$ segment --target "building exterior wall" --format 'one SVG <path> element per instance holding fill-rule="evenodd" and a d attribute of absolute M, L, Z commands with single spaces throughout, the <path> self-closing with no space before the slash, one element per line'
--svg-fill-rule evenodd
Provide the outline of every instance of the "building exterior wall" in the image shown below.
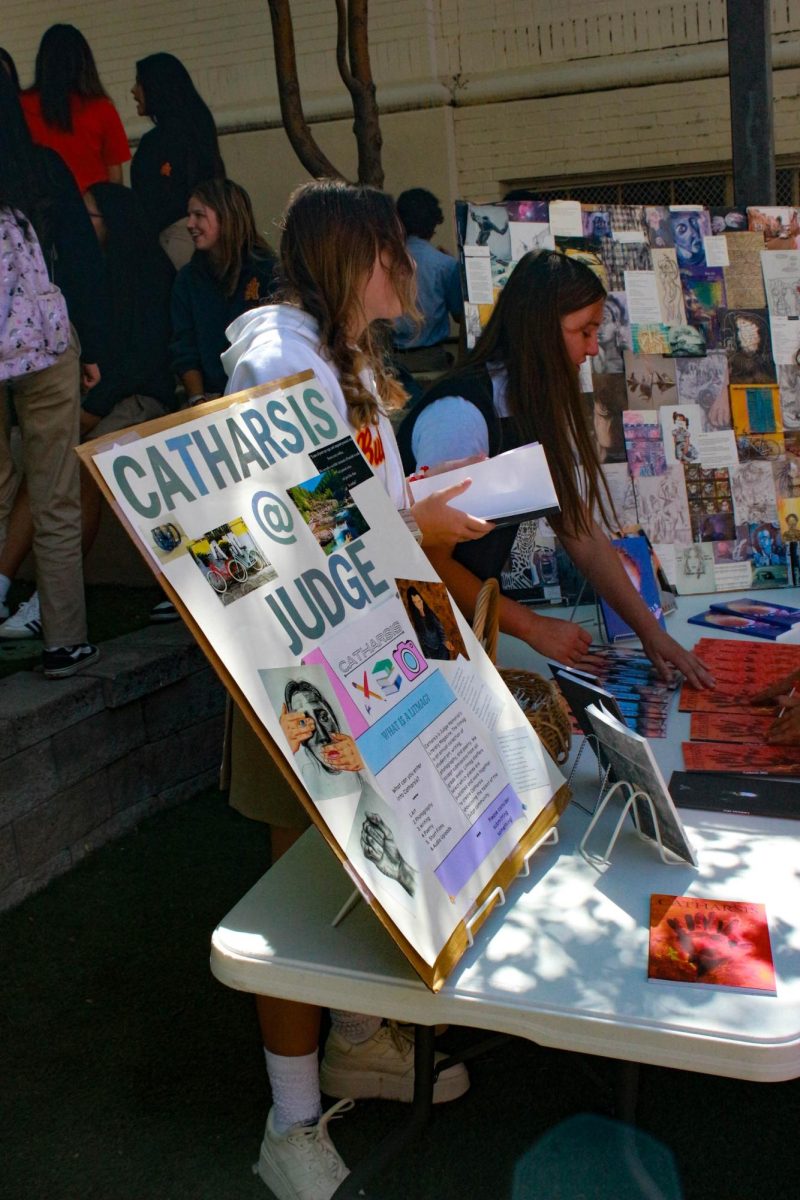
<path fill-rule="evenodd" d="M 370 7 L 371 60 L 383 114 L 384 156 L 389 190 L 426 183 L 447 203 L 459 194 L 478 201 L 498 197 L 511 185 L 547 179 L 729 163 L 730 156 L 724 0 L 403 0 L 372 0 Z M 88 35 L 104 81 L 133 140 L 146 129 L 129 94 L 136 59 L 155 50 L 169 50 L 182 58 L 217 117 L 230 174 L 251 189 L 259 219 L 269 229 L 293 184 L 305 178 L 280 127 L 269 17 L 265 0 L 241 0 L 233 7 L 206 0 L 79 0 L 54 7 L 41 0 L 5 0 L 2 39 L 28 82 L 40 33 L 54 19 L 73 22 Z M 298 61 L 306 111 L 324 150 L 345 173 L 354 171 L 355 156 L 347 96 L 334 64 L 335 10 L 329 0 L 292 0 Z M 773 0 L 772 11 L 777 154 L 800 154 L 796 136 L 800 82 L 800 5 L 794 0 Z"/>

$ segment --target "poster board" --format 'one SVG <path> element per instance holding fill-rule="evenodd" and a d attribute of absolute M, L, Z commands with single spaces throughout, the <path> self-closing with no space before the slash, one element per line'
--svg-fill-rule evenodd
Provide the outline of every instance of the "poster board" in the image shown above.
<path fill-rule="evenodd" d="M 524 857 L 557 820 L 569 797 L 564 780 L 474 636 L 318 382 L 309 371 L 83 444 L 78 452 L 218 674 L 359 890 L 427 985 L 437 991 L 468 945 L 467 923 L 499 889 L 507 889 L 522 867 Z"/>
<path fill-rule="evenodd" d="M 520 199 L 503 203 L 456 202 L 456 217 L 464 296 L 467 345 L 472 348 L 516 262 L 530 249 L 557 249 L 593 268 L 608 292 L 597 355 L 580 373 L 587 420 L 615 506 L 619 526 L 610 532 L 644 530 L 678 594 L 687 595 L 800 584 L 800 330 L 800 209 L 783 207 L 707 208 L 700 206 L 592 205 L 575 202 Z M 503 592 L 523 602 L 574 601 L 581 586 L 545 521 L 521 527 L 501 578 Z"/>

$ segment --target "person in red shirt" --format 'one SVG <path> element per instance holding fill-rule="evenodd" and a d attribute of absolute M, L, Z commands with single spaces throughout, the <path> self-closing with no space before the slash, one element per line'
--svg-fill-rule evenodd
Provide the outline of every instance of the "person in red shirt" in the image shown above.
<path fill-rule="evenodd" d="M 56 151 L 70 168 L 81 193 L 98 181 L 122 182 L 122 165 L 131 158 L 127 137 L 116 109 L 102 86 L 90 47 L 78 29 L 71 25 L 57 24 L 50 27 L 42 37 L 36 59 L 34 85 L 21 94 L 21 103 L 33 141 Z"/>

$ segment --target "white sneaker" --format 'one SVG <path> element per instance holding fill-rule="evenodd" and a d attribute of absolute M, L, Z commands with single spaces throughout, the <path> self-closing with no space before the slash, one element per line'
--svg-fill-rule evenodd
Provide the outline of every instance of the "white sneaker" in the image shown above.
<path fill-rule="evenodd" d="M 379 1028 L 375 1034 L 364 1042 L 353 1045 L 334 1029 L 329 1033 L 320 1070 L 320 1086 L 323 1093 L 335 1097 L 351 1097 L 355 1099 L 382 1098 L 410 1103 L 413 1099 L 414 1085 L 414 1032 L 390 1022 Z M 441 1072 L 436 1081 L 433 1092 L 433 1103 L 444 1103 L 461 1097 L 469 1088 L 469 1076 L 463 1063 L 458 1063 Z M 434 1057 L 437 1064 L 447 1056 L 438 1051 Z"/>
<path fill-rule="evenodd" d="M 30 599 L 22 603 L 14 614 L 5 621 L 0 628 L 0 638 L 7 639 L 21 639 L 40 638 L 42 634 L 42 626 L 38 593 L 34 592 Z"/>
<path fill-rule="evenodd" d="M 325 1112 L 317 1123 L 309 1126 L 295 1125 L 282 1135 L 276 1131 L 273 1122 L 273 1108 L 269 1112 L 258 1164 L 254 1169 L 278 1200 L 330 1200 L 340 1184 L 350 1173 L 335 1148 L 327 1132 L 328 1121 L 355 1107 L 353 1100 L 343 1100 Z"/>

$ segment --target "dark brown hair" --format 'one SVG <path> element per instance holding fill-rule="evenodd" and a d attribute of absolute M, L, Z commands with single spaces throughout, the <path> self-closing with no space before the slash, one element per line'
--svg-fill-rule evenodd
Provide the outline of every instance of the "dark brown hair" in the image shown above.
<path fill-rule="evenodd" d="M 223 292 L 230 298 L 235 293 L 243 262 L 252 254 L 275 260 L 275 253 L 257 229 L 249 193 L 233 180 L 214 178 L 198 184 L 192 189 L 191 198 L 195 198 L 215 212 L 219 221 L 220 229 L 219 240 L 209 256 L 209 263 L 213 274 L 221 283 Z"/>
<path fill-rule="evenodd" d="M 55 24 L 45 31 L 41 39 L 36 58 L 33 90 L 39 91 L 42 116 L 46 124 L 67 132 L 72 131 L 71 98 L 74 94 L 83 99 L 109 98 L 101 83 L 91 48 L 83 34 L 74 26 L 67 24 Z"/>
<path fill-rule="evenodd" d="M 565 531 L 573 535 L 588 532 L 592 513 L 597 510 L 608 525 L 613 505 L 588 428 L 581 397 L 577 370 L 568 353 L 561 328 L 562 318 L 605 299 L 605 288 L 592 270 L 581 262 L 553 251 L 530 251 L 518 262 L 501 292 L 490 319 L 474 350 L 470 353 L 461 369 L 499 363 L 506 369 L 508 407 L 522 442 L 539 441 L 543 445 L 559 500 Z M 581 494 L 576 469 L 575 452 L 585 478 L 585 503 Z"/>
<path fill-rule="evenodd" d="M 404 233 L 392 198 L 374 188 L 350 185 L 337 180 L 322 180 L 304 184 L 292 194 L 283 218 L 280 251 L 283 285 L 281 298 L 305 310 L 318 322 L 322 350 L 337 370 L 352 424 L 357 430 L 378 421 L 379 405 L 358 376 L 364 365 L 373 371 L 381 404 L 387 409 L 403 404 L 406 394 L 386 368 L 380 347 L 368 325 L 355 346 L 352 341 L 353 320 L 360 316 L 362 284 L 374 268 L 376 256 L 383 251 L 394 287 L 406 313 L 415 316 L 414 266 L 406 250 Z"/>

